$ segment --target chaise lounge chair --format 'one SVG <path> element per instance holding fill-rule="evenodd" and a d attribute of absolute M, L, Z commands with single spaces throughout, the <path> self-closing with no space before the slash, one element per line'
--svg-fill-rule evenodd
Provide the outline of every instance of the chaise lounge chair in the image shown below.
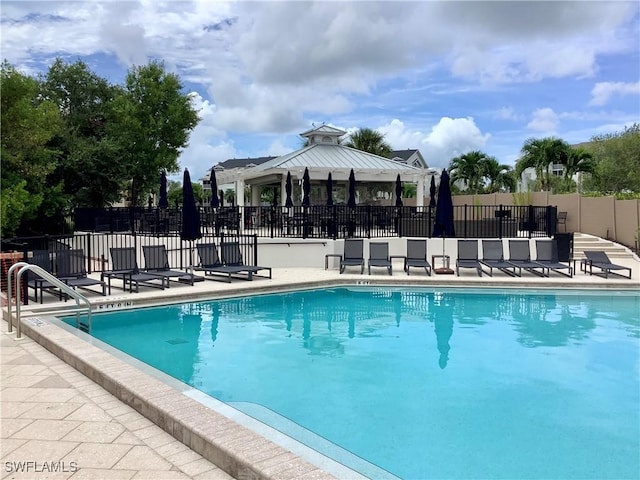
<path fill-rule="evenodd" d="M 478 259 L 478 244 L 477 240 L 458 239 L 458 252 L 456 262 L 456 275 L 460 276 L 459 271 L 460 268 L 471 268 L 476 270 L 479 277 L 481 277 L 483 272 L 482 266 Z"/>
<path fill-rule="evenodd" d="M 493 275 L 493 270 L 494 268 L 510 276 L 514 277 L 519 275 L 516 271 L 517 267 L 513 264 L 504 260 L 503 253 L 503 247 L 502 240 L 494 240 L 482 239 L 483 258 L 479 260 L 482 265 L 486 266 L 489 270 L 488 272 L 483 269 L 483 272 L 491 276 Z"/>
<path fill-rule="evenodd" d="M 544 265 L 547 269 L 547 275 L 549 276 L 551 271 L 570 277 L 573 277 L 573 270 L 570 264 L 564 263 L 559 261 L 557 244 L 555 240 L 536 240 L 536 262 Z M 562 271 L 567 269 L 567 273 Z"/>
<path fill-rule="evenodd" d="M 529 240 L 516 240 L 510 239 L 508 243 L 509 247 L 509 258 L 506 260 L 518 267 L 520 275 L 523 269 L 524 270 L 542 277 L 549 276 L 548 272 L 548 268 L 544 265 L 535 261 L 531 260 L 530 247 Z"/>
<path fill-rule="evenodd" d="M 96 291 L 87 287 L 89 287 L 97 285 L 101 287 L 101 294 L 106 296 L 106 283 L 101 279 L 96 279 L 88 277 L 85 265 L 85 257 L 83 249 L 71 249 L 67 250 L 58 250 L 56 253 L 56 276 L 61 280 L 74 289 L 79 288 L 94 292 Z"/>
<path fill-rule="evenodd" d="M 230 284 L 233 275 L 245 280 L 252 280 L 253 274 L 253 270 L 249 270 L 245 267 L 240 265 L 224 265 L 219 258 L 217 246 L 213 243 L 204 243 L 196 245 L 199 258 L 199 264 L 194 266 L 194 270 L 203 272 L 206 278 L 214 281 L 218 277 L 225 277 Z"/>
<path fill-rule="evenodd" d="M 249 280 L 253 280 L 253 276 L 263 276 L 270 279 L 272 278 L 272 271 L 271 267 L 246 264 L 243 259 L 243 256 L 238 242 L 226 242 L 221 245 L 222 264 L 227 267 L 236 267 L 244 271 L 248 274 Z M 258 272 L 263 270 L 268 271 L 268 275 L 258 275 Z"/>
<path fill-rule="evenodd" d="M 422 239 L 407 239 L 407 255 L 404 264 L 404 271 L 410 276 L 410 267 L 424 268 L 428 276 L 431 276 L 432 269 L 431 265 L 427 259 L 427 241 Z"/>
<path fill-rule="evenodd" d="M 144 272 L 162 276 L 166 278 L 167 282 L 166 286 L 169 287 L 169 280 L 174 279 L 181 283 L 188 283 L 193 286 L 195 276 L 185 271 L 173 269 L 170 266 L 167 251 L 165 245 L 148 245 L 142 247 L 145 260 L 145 265 Z"/>
<path fill-rule="evenodd" d="M 389 246 L 387 242 L 371 242 L 369 246 L 368 273 L 370 275 L 372 266 L 377 267 L 382 267 L 387 268 L 389 275 L 392 275 L 392 263 L 389 257 Z"/>
<path fill-rule="evenodd" d="M 342 274 L 347 266 L 361 266 L 361 275 L 364 271 L 363 243 L 363 239 L 345 239 L 344 244 L 344 252 L 342 257 L 340 260 L 340 274 Z"/>
<path fill-rule="evenodd" d="M 582 260 L 585 273 L 589 273 L 591 275 L 603 275 L 606 279 L 611 274 L 631 279 L 632 268 L 612 263 L 607 255 L 604 251 L 586 251 L 584 252 L 586 259 Z M 617 272 L 619 271 L 628 271 L 628 276 Z M 593 267 L 600 269 L 600 272 L 593 272 Z"/>
<path fill-rule="evenodd" d="M 32 271 L 27 272 L 27 288 L 34 288 L 34 300 L 38 302 L 38 289 L 40 292 L 40 303 L 43 303 L 43 292 L 46 290 L 51 291 L 57 289 L 57 287 L 48 281 L 42 278 Z M 29 259 L 29 263 L 40 267 L 48 273 L 53 274 L 51 255 L 48 250 L 33 250 L 33 256 Z M 62 294 L 60 291 L 59 297 L 61 300 Z"/>
<path fill-rule="evenodd" d="M 139 292 L 139 285 L 141 284 L 150 287 L 164 289 L 165 285 L 170 280 L 161 275 L 143 272 L 139 270 L 136 257 L 136 250 L 132 247 L 112 247 L 110 251 L 112 262 L 112 269 L 101 272 L 101 279 L 107 279 L 107 283 L 109 294 L 111 294 L 111 278 L 113 277 L 121 279 L 123 283 L 123 289 L 126 290 L 128 284 L 130 293 L 135 285 L 135 293 Z M 160 284 L 156 283 L 160 280 Z"/>

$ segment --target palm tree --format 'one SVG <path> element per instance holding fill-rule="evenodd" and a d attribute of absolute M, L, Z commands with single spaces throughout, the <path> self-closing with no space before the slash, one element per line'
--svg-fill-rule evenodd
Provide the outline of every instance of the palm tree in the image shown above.
<path fill-rule="evenodd" d="M 540 186 L 543 191 L 549 190 L 551 183 L 551 177 L 550 170 L 553 164 L 564 164 L 566 158 L 570 147 L 565 141 L 556 137 L 549 137 L 541 139 L 531 138 L 526 140 L 521 150 L 522 157 L 516 163 L 516 174 L 519 179 L 526 168 L 534 168 Z"/>
<path fill-rule="evenodd" d="M 499 192 L 505 189 L 511 192 L 515 191 L 516 184 L 515 179 L 512 174 L 512 168 L 508 165 L 501 164 L 493 157 L 487 157 L 482 165 L 483 169 L 483 176 L 489 183 L 485 189 L 486 193 L 492 193 Z"/>
<path fill-rule="evenodd" d="M 593 173 L 595 169 L 596 164 L 591 153 L 583 148 L 580 147 L 576 148 L 570 148 L 566 157 L 563 162 L 564 172 L 564 179 L 571 179 L 575 174 L 583 172 L 586 173 Z"/>
<path fill-rule="evenodd" d="M 452 159 L 448 169 L 451 175 L 451 182 L 462 181 L 466 184 L 467 190 L 471 193 L 477 193 L 481 190 L 483 174 L 484 171 L 483 166 L 487 159 L 489 158 L 487 154 L 476 150 L 461 155 Z"/>
<path fill-rule="evenodd" d="M 377 155 L 388 158 L 390 158 L 392 152 L 392 148 L 388 143 L 384 141 L 384 135 L 375 130 L 368 128 L 362 128 L 351 134 L 343 144 L 345 146 Z"/>

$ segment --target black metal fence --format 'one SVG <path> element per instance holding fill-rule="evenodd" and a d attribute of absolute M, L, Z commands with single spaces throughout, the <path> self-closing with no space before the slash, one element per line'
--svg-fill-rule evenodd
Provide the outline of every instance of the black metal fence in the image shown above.
<path fill-rule="evenodd" d="M 181 240 L 179 234 L 170 233 L 161 237 L 149 235 L 140 235 L 133 233 L 78 233 L 73 235 L 27 237 L 18 237 L 2 241 L 2 250 L 22 252 L 24 261 L 29 261 L 30 254 L 35 251 L 48 251 L 52 259 L 52 268 L 55 275 L 55 263 L 56 253 L 61 250 L 82 249 L 86 260 L 86 266 L 87 274 L 111 269 L 110 249 L 120 247 L 134 247 L 138 253 L 138 265 L 142 270 L 145 264 L 141 247 L 149 245 L 164 245 L 167 251 L 171 268 L 186 269 L 193 264 L 197 265 L 199 260 L 196 251 L 196 245 L 200 243 L 215 243 L 219 248 L 226 243 L 237 242 L 240 246 L 244 263 L 248 265 L 258 265 L 258 247 L 257 236 L 252 234 L 230 234 L 222 233 L 218 236 L 205 234 L 202 238 L 192 243 Z"/>
<path fill-rule="evenodd" d="M 322 206 L 296 207 L 265 206 L 223 207 L 216 209 L 200 207 L 202 229 L 205 234 L 219 236 L 225 234 L 252 234 L 259 237 L 316 238 L 335 239 L 350 238 L 413 237 L 432 238 L 435 219 L 435 207 L 403 207 L 364 205 L 351 208 L 340 205 L 331 207 Z M 553 206 L 501 206 L 459 205 L 454 207 L 454 228 L 456 238 L 487 238 L 552 236 L 556 233 L 557 208 Z M 141 235 L 165 235 L 179 233 L 182 220 L 181 209 L 116 208 L 102 209 L 82 208 L 76 210 L 74 218 L 75 231 L 91 232 L 130 233 Z"/>

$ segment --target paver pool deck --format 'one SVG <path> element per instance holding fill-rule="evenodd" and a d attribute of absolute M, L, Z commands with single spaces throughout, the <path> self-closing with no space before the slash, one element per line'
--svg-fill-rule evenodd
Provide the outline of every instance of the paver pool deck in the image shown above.
<path fill-rule="evenodd" d="M 2 322 L 1 339 L 0 403 L 2 479 L 238 479 L 278 478 L 287 479 L 364 478 L 358 474 L 294 442 L 289 443 L 270 428 L 242 420 L 229 407 L 209 408 L 179 385 L 168 383 L 151 372 L 89 342 L 84 334 L 63 328 L 49 316 L 37 311 L 44 307 L 32 301 L 22 309 L 22 338 L 16 339 L 16 328 L 9 334 L 7 321 Z M 206 281 L 191 285 L 177 285 L 165 290 L 145 289 L 131 295 L 115 289 L 112 296 L 87 295 L 95 308 L 110 308 L 127 302 L 137 306 L 314 286 L 372 284 L 443 286 L 623 289 L 640 289 L 640 262 L 635 259 L 618 262 L 633 268 L 632 280 L 587 275 L 578 271 L 572 279 L 555 274 L 546 279 L 523 273 L 522 279 L 499 275 L 478 277 L 471 271 L 461 271 L 461 275 L 405 275 L 400 262 L 394 265 L 394 274 L 389 277 L 384 269 L 361 276 L 355 268 L 340 275 L 336 269 L 292 268 L 273 268 L 273 279 L 256 278 L 252 283 L 240 280 L 229 283 Z M 50 295 L 46 295 L 44 308 L 63 304 Z"/>

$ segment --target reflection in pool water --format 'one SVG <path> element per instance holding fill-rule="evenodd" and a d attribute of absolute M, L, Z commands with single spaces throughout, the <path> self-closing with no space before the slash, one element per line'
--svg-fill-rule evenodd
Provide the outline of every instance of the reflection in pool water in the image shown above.
<path fill-rule="evenodd" d="M 94 317 L 92 335 L 219 399 L 260 417 L 259 409 L 246 410 L 246 405 L 257 405 L 276 412 L 398 476 L 406 478 L 634 478 L 640 469 L 639 364 L 640 296 L 636 294 L 555 293 L 481 290 L 440 290 L 408 288 L 335 288 L 177 305 L 98 315 Z"/>

